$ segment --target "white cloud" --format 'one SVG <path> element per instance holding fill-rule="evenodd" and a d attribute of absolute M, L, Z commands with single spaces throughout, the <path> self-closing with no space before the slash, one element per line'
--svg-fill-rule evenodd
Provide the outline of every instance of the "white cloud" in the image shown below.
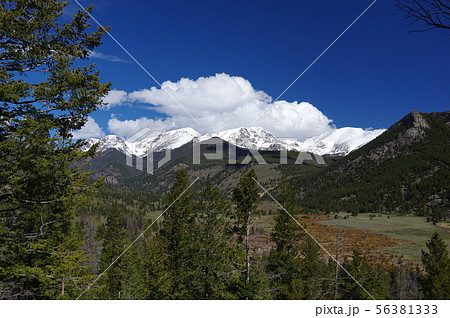
<path fill-rule="evenodd" d="M 173 121 L 169 120 L 163 120 L 159 119 L 155 120 L 144 117 L 134 120 L 125 120 L 121 121 L 114 117 L 108 121 L 108 130 L 113 133 L 125 138 L 129 137 L 135 133 L 147 127 L 153 130 L 162 132 L 165 131 L 178 128 L 178 127 L 173 126 Z"/>
<path fill-rule="evenodd" d="M 88 120 L 83 127 L 79 130 L 72 133 L 74 139 L 93 138 L 100 138 L 104 136 L 105 134 L 101 128 L 96 122 L 94 118 L 88 116 Z"/>
<path fill-rule="evenodd" d="M 130 61 L 123 59 L 114 55 L 106 54 L 99 52 L 95 51 L 91 51 L 89 55 L 90 58 L 96 58 L 114 62 L 126 63 L 130 63 Z"/>
<path fill-rule="evenodd" d="M 130 93 L 128 97 L 129 101 L 135 101 L 155 105 L 159 107 L 159 111 L 163 112 L 172 116 L 177 115 L 186 115 L 185 111 L 180 107 L 177 101 L 186 108 L 191 115 L 195 117 L 220 112 L 232 111 L 243 105 L 257 101 L 264 102 L 270 102 L 270 97 L 264 92 L 255 90 L 249 81 L 241 77 L 231 76 L 223 73 L 208 77 L 201 77 L 194 81 L 187 78 L 183 78 L 176 83 L 170 81 L 162 82 L 161 89 L 154 87 Z"/>
<path fill-rule="evenodd" d="M 260 126 L 280 137 L 297 137 L 299 140 L 334 129 L 333 122 L 314 106 L 306 102 L 288 102 L 283 100 L 272 103 L 272 98 L 264 92 L 255 90 L 249 81 L 243 78 L 222 73 L 209 77 L 201 77 L 196 80 L 184 78 L 175 83 L 170 81 L 162 82 L 162 88 L 154 87 L 132 92 L 127 94 L 123 91 L 116 91 L 116 98 L 111 97 L 115 104 L 127 102 L 149 104 L 151 108 L 161 113 L 167 114 L 169 117 L 163 120 L 159 119 L 155 120 L 144 117 L 136 120 L 127 120 L 123 121 L 113 118 L 108 122 L 108 128 L 110 132 L 126 137 L 145 127 L 157 130 L 166 130 L 187 127 L 191 127 L 201 132 L 207 132 L 211 133 L 242 126 Z M 180 103 L 199 123 L 199 125 L 190 117 L 176 101 Z M 269 105 L 270 107 L 259 120 L 251 124 Z"/>
<path fill-rule="evenodd" d="M 100 108 L 108 110 L 110 107 L 115 106 L 121 105 L 127 101 L 127 92 L 122 90 L 114 90 L 114 89 L 109 91 L 107 95 L 103 98 L 102 102 L 108 104 L 103 106 Z"/>

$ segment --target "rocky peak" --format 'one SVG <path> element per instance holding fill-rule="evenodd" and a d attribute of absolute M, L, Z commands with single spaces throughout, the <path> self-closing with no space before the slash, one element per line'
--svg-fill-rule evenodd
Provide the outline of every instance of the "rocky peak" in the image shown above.
<path fill-rule="evenodd" d="M 429 124 L 427 122 L 423 117 L 418 111 L 414 111 L 409 114 L 403 118 L 404 125 L 409 128 L 403 133 L 403 137 L 406 143 L 407 143 L 423 139 L 425 136 L 425 129 L 429 128 Z"/>
<path fill-rule="evenodd" d="M 396 124 L 401 123 L 405 126 L 408 127 L 426 128 L 429 128 L 429 125 L 420 112 L 416 111 L 413 111 L 407 115 Z"/>
<path fill-rule="evenodd" d="M 414 143 L 425 139 L 427 131 L 430 127 L 430 125 L 421 113 L 417 111 L 413 111 L 411 112 L 389 128 L 386 135 L 390 136 L 390 140 L 356 159 L 356 161 L 369 160 L 369 161 L 378 160 L 382 160 L 396 157 L 403 148 L 406 152 L 408 147 L 408 146 Z"/>

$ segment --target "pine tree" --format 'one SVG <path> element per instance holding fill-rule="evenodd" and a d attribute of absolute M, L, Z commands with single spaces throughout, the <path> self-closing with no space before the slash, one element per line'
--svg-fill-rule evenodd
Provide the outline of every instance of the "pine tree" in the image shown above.
<path fill-rule="evenodd" d="M 447 246 L 444 241 L 440 238 L 438 233 L 434 233 L 430 239 L 432 240 L 425 242 L 429 252 L 422 251 L 422 262 L 426 273 L 422 280 L 422 287 L 425 299 L 440 299 L 444 300 L 450 298 L 450 262 L 449 260 Z"/>
<path fill-rule="evenodd" d="M 295 299 L 299 293 L 298 289 L 299 285 L 294 279 L 299 273 L 300 268 L 299 251 L 300 241 L 304 235 L 301 228 L 284 209 L 279 209 L 275 220 L 276 224 L 270 238 L 275 242 L 275 247 L 271 249 L 268 259 L 267 270 L 272 282 L 272 294 L 275 299 Z M 300 209 L 298 207 L 293 200 L 294 195 L 289 184 L 285 179 L 280 186 L 281 190 L 277 201 L 292 215 Z"/>
<path fill-rule="evenodd" d="M 343 267 L 354 277 L 352 278 L 344 272 L 340 272 L 342 273 L 343 282 L 339 288 L 341 292 L 341 299 L 357 299 L 361 300 L 366 299 L 371 299 L 371 296 L 365 291 L 368 291 L 376 300 L 387 299 L 389 296 L 388 278 L 385 271 L 381 268 L 375 268 L 369 265 L 366 258 L 360 254 L 359 250 L 354 250 L 352 261 L 344 260 Z"/>
<path fill-rule="evenodd" d="M 76 239 L 72 238 L 75 206 L 82 202 L 92 187 L 85 184 L 87 175 L 77 163 L 92 155 L 95 150 L 84 153 L 79 150 L 84 141 L 71 141 L 71 131 L 81 128 L 87 122 L 88 114 L 101 105 L 101 99 L 108 92 L 109 84 L 101 84 L 93 65 L 85 66 L 80 64 L 99 43 L 105 31 L 88 32 L 88 14 L 80 10 L 69 24 L 62 24 L 59 20 L 66 3 L 53 0 L 20 0 L 16 1 L 1 1 L 0 10 L 0 142 L 0 242 L 1 249 L 0 254 L 0 299 L 31 299 L 54 298 L 58 295 L 69 296 L 64 284 L 81 280 L 65 276 L 75 274 L 76 264 L 67 264 L 67 255 L 71 255 L 71 249 L 77 250 Z M 73 257 L 73 262 L 81 261 L 80 257 Z"/>
<path fill-rule="evenodd" d="M 235 218 L 239 237 L 245 249 L 245 263 L 243 271 L 243 284 L 240 285 L 239 290 L 240 297 L 248 299 L 253 297 L 256 293 L 256 278 L 251 277 L 251 265 L 252 261 L 251 256 L 251 251 L 250 230 L 260 213 L 257 208 L 258 203 L 260 198 L 258 185 L 256 181 L 258 179 L 254 169 L 251 169 L 242 175 L 237 184 L 233 189 L 233 200 L 236 206 L 235 209 Z"/>
<path fill-rule="evenodd" d="M 141 299 L 173 299 L 171 284 L 168 284 L 168 279 L 170 279 L 166 270 L 167 258 L 168 256 L 165 252 L 165 243 L 161 236 L 156 234 L 150 237 L 147 233 L 142 239 L 142 244 L 139 245 L 138 253 L 139 257 L 138 269 L 141 274 L 142 284 L 142 295 Z"/>
<path fill-rule="evenodd" d="M 169 298 L 166 281 L 166 272 L 164 271 L 165 255 L 160 237 L 148 230 L 133 247 L 129 249 L 127 253 L 123 255 L 124 261 L 123 263 L 126 267 L 124 274 L 125 283 L 124 288 L 124 297 L 131 300 L 138 299 L 165 299 Z M 151 223 L 147 223 L 146 228 Z"/>
<path fill-rule="evenodd" d="M 66 239 L 57 247 L 52 249 L 49 264 L 45 267 L 46 272 L 45 276 L 48 280 L 48 284 L 55 284 L 54 288 L 46 289 L 45 298 L 56 299 L 72 299 L 77 296 L 82 291 L 82 287 L 90 282 L 94 278 L 87 263 L 87 256 L 81 248 L 82 244 L 81 229 L 79 224 L 73 224 L 73 227 L 69 229 Z"/>
<path fill-rule="evenodd" d="M 234 241 L 229 220 L 231 211 L 231 207 L 226 198 L 220 192 L 220 190 L 209 181 L 204 188 L 201 194 L 200 202 L 197 206 L 197 211 L 199 247 L 198 256 L 196 261 L 197 265 L 197 272 L 194 284 L 199 288 L 198 292 L 199 298 L 206 299 L 222 299 L 227 297 L 226 290 L 230 277 L 233 268 L 231 264 L 234 256 Z"/>
<path fill-rule="evenodd" d="M 300 213 L 301 211 L 301 207 L 292 185 L 289 179 L 283 179 L 280 184 L 279 188 L 279 192 L 277 197 L 277 201 L 292 215 L 296 215 Z"/>
<path fill-rule="evenodd" d="M 198 244 L 195 215 L 193 208 L 193 192 L 187 189 L 190 187 L 189 176 L 185 169 L 181 169 L 177 171 L 175 182 L 170 191 L 167 197 L 167 202 L 168 208 L 164 216 L 164 220 L 162 223 L 160 233 L 164 243 L 164 248 L 166 255 L 166 260 L 165 269 L 167 273 L 167 283 L 169 286 L 169 297 L 172 299 L 188 299 L 197 297 L 193 290 L 192 282 L 194 279 L 196 268 L 195 260 L 198 252 L 197 248 Z"/>
<path fill-rule="evenodd" d="M 297 289 L 299 290 L 297 297 L 301 299 L 307 299 L 311 300 L 316 299 L 323 299 L 325 292 L 323 289 L 324 278 L 326 278 L 326 265 L 322 258 L 321 250 L 318 244 L 314 240 L 309 237 L 307 237 L 300 247 L 301 257 L 300 270 L 297 281 L 298 285 Z"/>
<path fill-rule="evenodd" d="M 123 214 L 119 205 L 117 204 L 113 204 L 107 217 L 107 221 L 104 228 L 100 233 L 103 243 L 103 247 L 100 262 L 100 273 L 109 268 L 105 274 L 101 277 L 103 284 L 100 293 L 102 299 L 120 299 L 124 297 L 124 288 L 125 274 L 124 272 L 128 270 L 123 257 L 119 259 L 110 267 L 109 267 L 123 251 L 126 247 L 126 235 L 124 227 L 124 221 Z"/>

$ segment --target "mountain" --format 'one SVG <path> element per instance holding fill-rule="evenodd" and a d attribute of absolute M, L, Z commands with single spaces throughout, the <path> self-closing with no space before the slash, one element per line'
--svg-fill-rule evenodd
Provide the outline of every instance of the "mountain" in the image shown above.
<path fill-rule="evenodd" d="M 85 139 L 85 146 L 84 144 L 81 148 L 82 151 L 86 151 L 90 149 L 92 146 L 100 141 L 100 139 L 96 138 L 89 138 Z"/>
<path fill-rule="evenodd" d="M 278 138 L 271 133 L 266 131 L 261 127 L 239 127 L 241 128 L 232 129 L 219 132 L 212 135 L 214 137 L 218 137 L 230 143 L 243 148 L 255 150 L 273 150 L 275 151 L 284 150 L 288 148 L 286 144 Z"/>
<path fill-rule="evenodd" d="M 229 143 L 224 141 L 224 159 L 208 160 L 203 156 L 200 164 L 193 164 L 193 144 L 188 142 L 178 147 L 180 143 L 195 137 L 205 141 L 215 135 L 250 148 L 271 147 L 278 144 L 275 136 L 267 133 L 263 142 L 253 136 L 265 134 L 261 129 L 241 128 L 209 135 L 201 135 L 190 129 L 169 132 L 146 138 L 152 147 L 173 147 L 170 160 L 150 174 L 146 173 L 147 158 L 139 159 L 144 162 L 141 170 L 136 169 L 137 158 L 133 158 L 133 168 L 126 165 L 125 153 L 130 147 L 123 140 L 109 136 L 103 140 L 90 142 L 99 142 L 103 151 L 90 161 L 94 178 L 105 177 L 108 183 L 154 194 L 164 194 L 173 181 L 176 170 L 185 166 L 191 175 L 200 178 L 194 187 L 201 187 L 208 179 L 228 193 L 243 171 L 251 167 L 255 168 L 261 182 L 276 193 L 276 188 L 280 180 L 287 177 L 302 206 L 307 209 L 329 212 L 345 211 L 355 214 L 367 212 L 372 213 L 413 213 L 439 220 L 449 214 L 450 164 L 450 112 L 434 113 L 429 114 L 412 112 L 393 125 L 386 132 L 370 131 L 379 136 L 358 149 L 353 150 L 366 136 L 367 131 L 347 128 L 319 136 L 303 143 L 303 151 L 312 145 L 325 152 L 353 151 L 344 157 L 324 156 L 327 165 L 319 165 L 313 160 L 305 160 L 303 164 L 295 164 L 301 153 L 288 151 L 287 164 L 280 164 L 281 151 L 271 150 L 258 150 L 267 164 L 258 164 L 253 157 L 249 164 L 242 164 L 248 156 L 252 157 L 251 151 L 243 147 L 236 147 L 236 165 L 228 161 Z M 202 154 L 216 152 L 215 146 L 201 141 Z M 165 155 L 163 151 L 154 153 L 154 163 L 161 162 Z M 345 140 L 348 148 L 342 148 Z"/>
<path fill-rule="evenodd" d="M 146 157 L 141 159 L 134 157 L 131 166 L 127 165 L 125 153 L 115 148 L 107 149 L 88 161 L 89 165 L 85 168 L 91 171 L 93 180 L 104 176 L 106 183 L 155 194 L 165 194 L 173 182 L 176 170 L 180 168 L 187 168 L 192 176 L 200 177 L 194 188 L 201 188 L 209 179 L 225 192 L 229 192 L 238 180 L 241 174 L 251 166 L 256 170 L 259 176 L 259 180 L 267 185 L 275 185 L 288 174 L 293 175 L 308 173 L 320 169 L 321 165 L 311 158 L 310 160 L 306 159 L 301 165 L 295 163 L 299 153 L 290 151 L 287 154 L 287 164 L 280 164 L 281 153 L 277 151 L 260 150 L 259 152 L 266 164 L 259 164 L 249 149 L 238 147 L 233 147 L 235 154 L 235 164 L 230 163 L 229 158 L 230 143 L 223 141 L 223 159 L 206 159 L 204 154 L 216 152 L 216 145 L 200 142 L 201 159 L 199 163 L 193 163 L 193 143 L 187 143 L 180 147 L 173 149 L 170 153 L 170 159 L 161 166 L 157 165 L 165 158 L 165 152 L 153 152 L 153 163 L 154 173 L 148 173 L 147 164 L 149 164 Z M 136 168 L 138 159 L 142 161 L 141 169 Z M 252 158 L 248 164 L 242 164 L 248 158 Z M 327 163 L 331 162 L 331 158 L 324 158 Z"/>
<path fill-rule="evenodd" d="M 346 155 L 382 134 L 385 130 L 381 129 L 375 130 L 365 130 L 358 128 L 342 128 L 318 135 L 301 142 L 293 140 L 283 140 L 260 127 L 242 127 L 223 131 L 212 134 L 201 134 L 191 128 L 184 128 L 161 133 L 156 131 L 142 139 L 135 142 L 128 142 L 117 136 L 113 135 L 109 135 L 99 139 L 91 138 L 87 140 L 87 145 L 82 149 L 87 150 L 95 143 L 99 143 L 98 150 L 103 151 L 110 149 L 116 149 L 126 154 L 133 154 L 141 157 L 146 155 L 148 149 L 157 152 L 167 149 L 175 149 L 180 147 L 185 144 L 190 143 L 195 137 L 199 141 L 204 141 L 214 137 L 217 137 L 238 147 L 255 150 L 261 150 L 276 151 L 285 150 L 301 152 L 309 152 L 321 155 L 333 155 L 337 156 Z"/>
<path fill-rule="evenodd" d="M 195 138 L 201 137 L 201 134 L 191 128 L 184 128 L 161 133 L 155 132 L 152 134 L 153 136 L 144 139 L 132 144 L 133 154 L 140 156 L 144 156 L 147 154 L 147 150 L 150 149 L 154 152 L 159 152 L 166 149 L 175 149 L 180 147 L 185 144 L 191 142 Z"/>
<path fill-rule="evenodd" d="M 369 130 L 365 130 L 358 128 L 346 127 L 323 133 L 308 139 L 302 143 L 292 144 L 293 149 L 305 152 L 310 152 L 322 155 L 335 155 L 339 156 L 346 155 L 371 141 L 386 131 L 385 129 Z"/>
<path fill-rule="evenodd" d="M 87 151 L 93 145 L 98 143 L 97 151 L 103 152 L 109 149 L 116 149 L 123 153 L 127 154 L 131 154 L 132 152 L 128 143 L 118 136 L 114 135 L 108 135 L 99 139 L 95 138 L 90 138 L 86 140 L 87 144 L 81 149 Z"/>
<path fill-rule="evenodd" d="M 444 217 L 450 213 L 449 207 L 450 169 L 450 112 L 434 113 L 427 114 L 414 111 L 403 118 L 392 126 L 384 133 L 364 146 L 315 173 L 307 176 L 294 177 L 291 181 L 293 186 L 302 198 L 302 204 L 310 208 L 329 212 L 348 211 L 356 214 L 362 212 L 414 213 L 418 215 L 428 215 L 436 220 Z"/>

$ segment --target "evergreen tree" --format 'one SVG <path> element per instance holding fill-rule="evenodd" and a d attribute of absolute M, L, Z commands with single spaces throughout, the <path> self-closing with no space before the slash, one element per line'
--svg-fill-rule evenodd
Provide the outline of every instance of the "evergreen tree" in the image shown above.
<path fill-rule="evenodd" d="M 165 299 L 169 298 L 166 281 L 166 274 L 164 270 L 165 259 L 165 255 L 161 238 L 154 233 L 148 231 L 124 256 L 124 263 L 127 267 L 125 273 L 125 283 L 124 290 L 126 299 Z"/>
<path fill-rule="evenodd" d="M 105 227 L 100 233 L 103 243 L 103 247 L 100 262 L 100 273 L 109 268 L 105 274 L 101 278 L 104 284 L 100 293 L 102 299 L 119 299 L 124 298 L 124 288 L 125 274 L 124 272 L 128 270 L 128 266 L 126 266 L 124 257 L 119 259 L 110 267 L 109 267 L 123 251 L 126 247 L 126 235 L 124 227 L 124 221 L 123 214 L 118 204 L 114 204 L 109 212 Z"/>
<path fill-rule="evenodd" d="M 167 201 L 168 209 L 164 215 L 164 219 L 160 233 L 164 243 L 164 248 L 166 255 L 166 260 L 165 269 L 167 273 L 167 283 L 169 286 L 169 297 L 172 299 L 185 299 L 196 298 L 192 284 L 197 269 L 195 262 L 198 250 L 198 237 L 194 234 L 197 232 L 195 214 L 193 208 L 193 192 L 187 189 L 190 187 L 189 176 L 185 169 L 181 169 L 177 171 L 175 182 L 170 191 L 167 197 Z"/>
<path fill-rule="evenodd" d="M 389 296 L 388 278 L 385 271 L 381 268 L 375 268 L 369 265 L 366 258 L 360 254 L 359 250 L 354 250 L 352 261 L 345 260 L 343 263 L 343 267 L 354 277 L 352 279 L 347 273 L 342 272 L 343 283 L 340 285 L 339 289 L 341 292 L 340 299 L 357 299 L 361 300 L 366 299 L 371 299 L 370 295 L 364 290 L 366 290 L 376 299 L 387 299 Z M 365 289 L 361 288 L 362 285 Z"/>
<path fill-rule="evenodd" d="M 434 233 L 431 238 L 426 244 L 429 252 L 422 251 L 422 262 L 426 273 L 422 280 L 422 287 L 425 299 L 440 299 L 444 300 L 450 298 L 450 262 L 449 260 L 447 246 L 444 241 L 440 238 L 438 233 Z"/>
<path fill-rule="evenodd" d="M 99 45 L 104 31 L 88 32 L 87 13 L 79 11 L 70 23 L 61 24 L 59 20 L 66 2 L 51 0 L 0 1 L 0 139 L 0 247 L 0 299 L 31 299 L 54 298 L 58 295 L 73 297 L 68 294 L 67 282 L 80 282 L 79 278 L 66 275 L 76 275 L 75 267 L 82 257 L 72 257 L 73 264 L 67 263 L 72 250 L 77 250 L 79 243 L 72 235 L 74 231 L 74 209 L 85 197 L 92 188 L 85 183 L 87 175 L 77 163 L 94 154 L 95 148 L 83 154 L 79 149 L 83 141 L 71 141 L 71 131 L 81 128 L 87 122 L 88 114 L 101 105 L 101 99 L 108 92 L 109 84 L 101 84 L 93 65 L 81 66 L 80 60 L 86 59 L 91 51 Z M 74 66 L 76 61 L 80 66 Z"/>
<path fill-rule="evenodd" d="M 300 203 L 293 189 L 293 185 L 291 183 L 288 179 L 283 179 L 280 184 L 279 188 L 279 192 L 277 197 L 277 201 L 292 215 L 295 215 L 300 213 L 301 212 L 301 208 Z"/>
<path fill-rule="evenodd" d="M 298 289 L 299 285 L 295 278 L 298 276 L 300 268 L 299 251 L 300 241 L 304 235 L 301 228 L 285 210 L 279 208 L 278 213 L 275 219 L 276 223 L 273 231 L 271 237 L 275 244 L 275 247 L 271 249 L 268 259 L 267 269 L 272 283 L 272 294 L 275 299 L 295 299 L 299 293 Z M 293 201 L 293 193 L 287 181 L 282 182 L 278 201 L 291 215 L 299 210 L 297 205 Z"/>
<path fill-rule="evenodd" d="M 234 241 L 229 220 L 231 211 L 231 207 L 226 198 L 220 192 L 220 190 L 209 181 L 202 191 L 200 201 L 197 207 L 197 211 L 199 248 L 197 259 L 197 272 L 194 284 L 198 287 L 198 297 L 204 299 L 222 299 L 227 297 L 226 288 L 229 281 L 232 270 L 232 264 L 234 253 Z"/>
<path fill-rule="evenodd" d="M 326 271 L 327 267 L 325 261 L 322 260 L 321 256 L 322 256 L 320 247 L 314 240 L 309 237 L 307 237 L 300 247 L 301 257 L 300 272 L 297 279 L 298 285 L 297 289 L 299 290 L 297 298 L 313 300 L 316 299 L 323 299 L 325 292 L 323 286 L 327 273 Z"/>
<path fill-rule="evenodd" d="M 140 260 L 138 269 L 141 274 L 142 279 L 143 291 L 141 299 L 173 299 L 171 284 L 168 284 L 169 275 L 166 271 L 167 258 L 168 256 L 165 252 L 165 246 L 161 236 L 156 234 L 152 236 L 143 236 L 142 243 L 138 251 L 139 259 Z"/>
<path fill-rule="evenodd" d="M 243 271 L 243 284 L 241 283 L 239 288 L 241 297 L 248 299 L 253 297 L 257 293 L 256 288 L 257 283 L 256 277 L 251 277 L 251 265 L 252 261 L 251 256 L 251 250 L 250 231 L 256 218 L 260 215 L 260 211 L 258 211 L 257 206 L 260 198 L 259 193 L 259 188 L 257 182 L 257 176 L 253 168 L 242 175 L 237 184 L 233 189 L 233 200 L 236 206 L 235 209 L 235 216 L 239 238 L 245 249 L 245 263 Z"/>

